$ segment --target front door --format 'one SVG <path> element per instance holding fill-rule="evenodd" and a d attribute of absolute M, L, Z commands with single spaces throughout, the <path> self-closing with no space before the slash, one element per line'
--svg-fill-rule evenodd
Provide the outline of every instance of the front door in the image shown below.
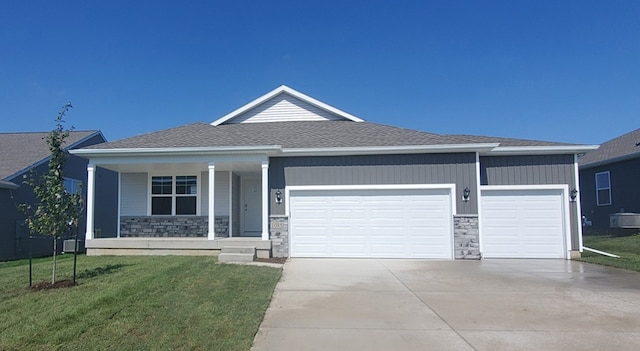
<path fill-rule="evenodd" d="M 242 230 L 242 236 L 261 236 L 262 229 L 261 226 L 262 206 L 261 208 L 262 201 L 261 180 L 249 178 L 250 179 L 243 179 L 243 186 L 242 213 L 243 217 L 242 221 L 243 225 Z"/>

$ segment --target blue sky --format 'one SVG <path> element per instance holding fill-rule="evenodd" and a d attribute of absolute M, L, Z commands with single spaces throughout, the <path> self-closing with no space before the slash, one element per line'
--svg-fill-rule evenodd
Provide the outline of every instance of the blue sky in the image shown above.
<path fill-rule="evenodd" d="M 0 1 L 0 115 L 3 132 L 50 130 L 58 110 L 69 100 L 75 105 L 66 122 L 80 130 L 101 129 L 109 141 L 195 122 L 210 122 L 283 84 L 371 122 L 393 125 L 444 134 L 475 134 L 591 144 L 602 142 L 640 127 L 640 1 L 543 1 L 346 1 L 90 1 L 48 1 L 10 0 Z"/>

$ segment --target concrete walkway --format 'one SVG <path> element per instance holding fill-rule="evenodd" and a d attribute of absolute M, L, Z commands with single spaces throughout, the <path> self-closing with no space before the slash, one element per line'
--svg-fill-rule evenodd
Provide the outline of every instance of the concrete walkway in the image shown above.
<path fill-rule="evenodd" d="M 264 320 L 255 338 L 252 350 L 478 350 L 640 350 L 640 274 L 572 261 L 558 260 L 494 260 L 472 261 L 292 259 L 285 264 L 284 271 Z"/>

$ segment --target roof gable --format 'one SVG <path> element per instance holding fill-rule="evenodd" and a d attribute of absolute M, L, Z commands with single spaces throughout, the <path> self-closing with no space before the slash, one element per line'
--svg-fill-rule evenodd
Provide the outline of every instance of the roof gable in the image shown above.
<path fill-rule="evenodd" d="M 591 152 L 583 156 L 578 160 L 581 167 L 588 166 L 595 166 L 619 161 L 637 157 L 640 157 L 640 129 L 635 130 L 601 144 L 599 149 Z"/>
<path fill-rule="evenodd" d="M 296 121 L 332 121 L 336 120 L 362 122 L 363 120 L 304 94 L 283 85 L 211 123 L 215 126 L 226 124 L 251 123 L 281 122 Z"/>

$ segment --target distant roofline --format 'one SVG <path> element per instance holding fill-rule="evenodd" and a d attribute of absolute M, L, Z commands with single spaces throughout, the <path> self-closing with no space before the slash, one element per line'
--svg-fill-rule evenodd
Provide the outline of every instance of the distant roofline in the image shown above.
<path fill-rule="evenodd" d="M 265 94 L 218 119 L 209 124 L 217 126 L 240 115 L 282 93 L 286 93 L 323 110 L 336 114 L 348 120 L 356 122 L 363 122 L 364 120 L 320 101 L 314 98 L 293 89 L 285 85 L 282 85 L 277 88 Z"/>
<path fill-rule="evenodd" d="M 72 153 L 70 149 L 80 144 L 97 135 L 101 136 L 103 140 L 107 141 L 103 134 L 100 130 L 88 130 L 84 131 L 70 131 L 75 133 L 84 132 L 90 132 L 92 133 L 80 139 L 66 147 L 64 149 Z M 31 169 L 39 166 L 49 161 L 50 156 L 48 156 L 4 178 L 5 179 L 12 179 L 26 172 Z M 4 134 L 15 134 L 38 133 L 42 133 L 47 134 L 50 132 L 24 132 L 26 133 L 18 132 L 13 133 L 1 133 Z"/>
<path fill-rule="evenodd" d="M 627 154 L 620 156 L 606 159 L 598 161 L 591 162 L 583 164 L 579 164 L 579 168 L 582 169 L 586 169 L 595 167 L 609 164 L 628 160 L 636 158 L 640 158 L 640 150 L 639 152 Z"/>

